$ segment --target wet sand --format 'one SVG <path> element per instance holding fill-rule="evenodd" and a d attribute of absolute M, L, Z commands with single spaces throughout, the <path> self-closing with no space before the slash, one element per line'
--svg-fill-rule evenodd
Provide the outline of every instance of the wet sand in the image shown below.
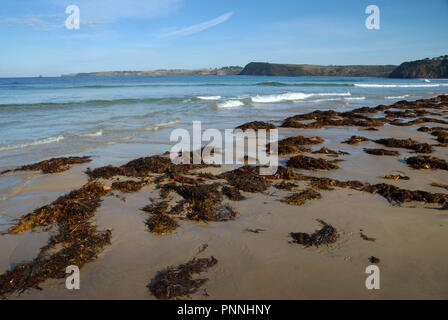
<path fill-rule="evenodd" d="M 280 202 L 289 192 L 271 187 L 263 193 L 241 192 L 248 199 L 236 202 L 225 199 L 239 215 L 235 221 L 205 223 L 179 219 L 180 227 L 168 236 L 149 233 L 144 223 L 149 216 L 139 209 L 150 203 L 149 198 L 158 198 L 158 191 L 153 183 L 136 193 L 124 194 L 126 200 L 107 195 L 91 221 L 101 230 L 112 229 L 111 243 L 99 254 L 98 259 L 81 268 L 81 290 L 70 291 L 65 289 L 65 279 L 50 279 L 39 285 L 43 290 L 31 289 L 20 295 L 14 294 L 9 299 L 155 299 L 146 286 L 161 269 L 185 263 L 195 257 L 216 257 L 218 264 L 199 276 L 210 280 L 189 298 L 198 299 L 448 299 L 448 212 L 434 205 L 414 202 L 392 206 L 384 197 L 350 189 L 338 189 L 331 191 L 319 191 L 323 197 L 319 200 L 311 200 L 300 206 L 293 206 Z M 375 156 L 364 153 L 362 148 L 383 148 L 374 142 L 364 142 L 357 145 L 349 145 L 340 143 L 354 135 L 375 139 L 390 137 L 404 139 L 411 138 L 421 143 L 438 144 L 432 135 L 415 130 L 420 127 L 448 127 L 437 123 L 426 123 L 406 127 L 386 125 L 377 131 L 368 131 L 355 127 L 312 129 L 279 129 L 282 137 L 302 135 L 311 137 L 318 136 L 326 140 L 323 144 L 310 147 L 315 150 L 325 147 L 350 153 L 339 158 L 345 160 L 337 164 L 341 169 L 329 171 L 298 171 L 305 174 L 342 180 L 357 180 L 370 183 L 386 183 L 410 190 L 420 190 L 436 193 L 448 193 L 446 190 L 430 186 L 434 182 L 448 184 L 448 170 L 416 170 L 409 167 L 402 159 L 415 155 L 411 150 L 388 148 L 383 149 L 400 151 L 400 156 Z M 8 198 L 0 202 L 2 230 L 7 229 L 12 223 L 11 219 L 20 217 L 87 183 L 88 177 L 83 173 L 87 167 L 95 167 L 95 163 L 71 167 L 70 171 L 49 175 L 32 172 L 17 172 L 0 177 L 0 193 Z M 20 235 L 10 234 L 0 236 L 0 274 L 17 264 L 33 260 L 52 232 L 37 229 Z M 291 243 L 290 232 L 311 233 L 320 228 L 316 219 L 322 219 L 336 228 L 341 236 L 334 245 L 307 248 Z M 365 268 L 371 264 L 368 259 L 371 255 L 380 258 L 381 290 L 367 290 Z M 411 178 L 407 181 L 383 180 L 381 175 L 401 173 Z M 448 161 L 448 147 L 434 147 L 433 156 Z M 360 238 L 360 230 L 368 236 L 376 239 L 375 243 Z M 299 180 L 297 190 L 306 189 L 306 183 Z M 335 160 L 330 156 L 305 154 L 309 156 Z M 198 254 L 198 249 L 205 244 L 209 245 L 204 252 Z M 245 229 L 263 229 L 258 233 L 249 232 Z M 282 157 L 282 164 L 290 157 Z"/>

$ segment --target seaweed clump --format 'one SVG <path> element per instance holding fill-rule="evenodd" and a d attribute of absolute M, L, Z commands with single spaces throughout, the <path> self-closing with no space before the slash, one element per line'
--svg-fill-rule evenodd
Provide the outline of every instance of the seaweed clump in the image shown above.
<path fill-rule="evenodd" d="M 223 178 L 227 180 L 229 184 L 235 187 L 240 190 L 247 192 L 255 193 L 262 192 L 268 189 L 270 183 L 266 180 L 266 176 L 259 176 L 259 167 L 251 166 L 244 166 L 229 172 L 225 172 L 219 175 L 219 178 Z"/>
<path fill-rule="evenodd" d="M 189 205 L 186 216 L 189 220 L 202 221 L 215 221 L 213 222 L 233 220 L 236 218 L 236 214 L 230 206 L 225 205 L 221 205 L 222 199 L 222 192 L 218 191 L 219 184 L 215 183 L 216 184 L 207 184 L 196 186 L 189 186 L 181 185 L 183 186 L 170 185 L 167 187 L 171 188 L 184 198 Z"/>
<path fill-rule="evenodd" d="M 278 146 L 278 154 L 281 155 L 298 153 L 307 152 L 311 152 L 310 148 L 303 147 L 306 145 L 314 145 L 323 143 L 325 141 L 319 137 L 311 137 L 297 136 L 295 137 L 291 137 L 281 140 L 277 142 Z M 267 151 L 271 150 L 270 149 L 270 144 L 267 145 Z"/>
<path fill-rule="evenodd" d="M 147 286 L 152 294 L 158 299 L 165 300 L 187 296 L 197 292 L 199 288 L 209 280 L 205 278 L 201 279 L 193 279 L 193 275 L 201 273 L 217 264 L 218 260 L 213 257 L 207 258 L 194 259 L 184 264 L 174 267 L 170 267 L 158 273 L 148 286 Z"/>
<path fill-rule="evenodd" d="M 364 148 L 364 152 L 365 152 L 372 155 L 383 156 L 398 156 L 400 155 L 399 152 L 390 150 L 382 149 L 378 149 Z"/>
<path fill-rule="evenodd" d="M 230 186 L 224 186 L 222 189 L 223 194 L 227 196 L 230 200 L 235 201 L 241 201 L 246 199 L 240 192 L 238 189 Z"/>
<path fill-rule="evenodd" d="M 103 196 L 107 194 L 107 190 L 100 183 L 91 183 L 60 197 L 52 203 L 42 207 L 19 219 L 17 224 L 9 228 L 9 233 L 19 234 L 29 230 L 33 230 L 38 227 L 50 228 L 53 224 L 57 226 L 58 232 L 51 236 L 47 244 L 41 248 L 38 256 L 32 261 L 17 265 L 0 276 L 0 296 L 5 296 L 17 292 L 21 293 L 31 288 L 39 288 L 39 284 L 50 278 L 59 279 L 66 277 L 65 268 L 70 265 L 76 265 L 80 268 L 97 258 L 97 254 L 107 245 L 111 243 L 111 230 L 99 231 L 89 221 L 99 206 Z M 62 247 L 59 251 L 52 253 L 58 246 Z"/>
<path fill-rule="evenodd" d="M 432 153 L 432 148 L 429 144 L 425 143 L 420 143 L 415 141 L 411 139 L 402 140 L 393 138 L 387 138 L 383 139 L 375 140 L 376 143 L 384 145 L 387 147 L 398 148 L 403 148 L 413 150 L 416 152 L 421 153 Z"/>
<path fill-rule="evenodd" d="M 351 138 L 347 140 L 342 142 L 342 143 L 347 144 L 353 145 L 358 143 L 370 141 L 370 139 L 364 137 L 358 136 L 352 136 Z"/>
<path fill-rule="evenodd" d="M 148 184 L 148 181 L 137 181 L 130 180 L 126 181 L 121 181 L 113 182 L 111 186 L 113 190 L 118 190 L 125 193 L 132 193 L 137 192 L 142 189 L 144 185 Z"/>
<path fill-rule="evenodd" d="M 318 247 L 322 245 L 327 245 L 335 243 L 338 240 L 339 236 L 337 229 L 323 221 L 318 219 L 317 221 L 323 226 L 321 229 L 317 230 L 312 234 L 304 233 L 290 233 L 290 236 L 293 238 L 293 242 L 299 244 L 306 246 L 304 247 L 309 247 L 313 246 Z"/>
<path fill-rule="evenodd" d="M 332 162 L 334 161 L 330 161 L 323 159 L 304 156 L 299 155 L 291 158 L 288 160 L 287 165 L 288 167 L 292 167 L 297 169 L 314 170 L 329 170 L 338 169 L 339 167 Z"/>
<path fill-rule="evenodd" d="M 178 223 L 172 218 L 169 216 L 165 214 L 154 214 L 152 217 L 148 218 L 146 222 L 145 222 L 149 230 L 150 231 L 159 234 L 167 234 L 172 232 L 179 227 Z"/>
<path fill-rule="evenodd" d="M 409 177 L 402 174 L 390 174 L 388 175 L 382 176 L 383 179 L 390 180 L 396 180 L 394 181 L 403 180 L 410 180 L 410 178 Z"/>
<path fill-rule="evenodd" d="M 288 204 L 290 205 L 299 206 L 300 206 L 304 204 L 309 200 L 317 199 L 321 199 L 321 194 L 316 191 L 312 189 L 309 189 L 302 191 L 291 195 L 280 201 Z"/>
<path fill-rule="evenodd" d="M 448 170 L 448 164 L 445 160 L 437 158 L 433 156 L 414 156 L 416 157 L 411 157 L 406 159 L 407 164 L 413 168 L 418 169 L 437 169 Z"/>
<path fill-rule="evenodd" d="M 1 174 L 8 173 L 14 171 L 14 172 L 21 171 L 40 171 L 45 174 L 59 173 L 66 171 L 70 169 L 70 165 L 77 164 L 82 164 L 87 163 L 92 161 L 90 156 L 84 156 L 82 157 L 68 157 L 54 158 L 29 165 L 25 165 L 17 168 L 13 170 L 6 170 L 0 173 Z"/>
<path fill-rule="evenodd" d="M 246 123 L 237 127 L 236 128 L 236 129 L 240 129 L 244 131 L 250 129 L 257 131 L 258 130 L 263 129 L 268 130 L 277 128 L 276 126 L 270 123 L 265 122 L 261 121 L 254 121 L 252 122 Z"/>

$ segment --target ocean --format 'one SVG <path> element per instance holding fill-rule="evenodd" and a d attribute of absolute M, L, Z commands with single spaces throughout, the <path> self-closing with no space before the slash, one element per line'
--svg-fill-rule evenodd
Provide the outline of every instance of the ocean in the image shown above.
<path fill-rule="evenodd" d="M 96 165 L 125 161 L 141 156 L 162 153 L 170 149 L 170 132 L 175 128 L 191 128 L 192 121 L 202 121 L 204 128 L 231 128 L 249 121 L 258 120 L 278 122 L 288 116 L 317 109 L 332 109 L 341 111 L 364 106 L 374 106 L 406 99 L 412 100 L 429 97 L 448 92 L 448 80 L 357 78 L 327 77 L 273 77 L 251 76 L 123 76 L 119 77 L 65 77 L 43 78 L 0 78 L 0 170 L 59 156 L 74 155 L 93 155 Z"/>

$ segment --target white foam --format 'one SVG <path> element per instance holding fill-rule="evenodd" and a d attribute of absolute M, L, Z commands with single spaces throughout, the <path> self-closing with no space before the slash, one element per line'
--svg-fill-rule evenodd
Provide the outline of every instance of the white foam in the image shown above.
<path fill-rule="evenodd" d="M 7 151 L 19 149 L 24 149 L 24 148 L 36 146 L 48 144 L 60 142 L 61 141 L 65 138 L 61 135 L 56 137 L 51 137 L 27 143 L 20 144 L 7 146 L 3 147 L 0 147 L 0 152 L 3 151 Z"/>
<path fill-rule="evenodd" d="M 292 101 L 303 100 L 311 97 L 318 96 L 349 96 L 352 94 L 349 92 L 345 93 L 313 93 L 309 94 L 303 93 L 288 93 L 273 95 L 258 95 L 251 98 L 252 102 L 257 103 L 271 103 L 287 101 Z"/>
<path fill-rule="evenodd" d="M 367 98 L 365 97 L 347 97 L 345 98 L 343 99 L 345 100 L 349 100 L 347 101 L 354 100 L 364 100 Z"/>
<path fill-rule="evenodd" d="M 158 124 L 145 128 L 146 131 L 157 131 L 161 129 L 162 128 L 166 127 L 171 126 L 180 122 L 179 120 L 174 120 L 174 121 L 158 123 Z"/>
<path fill-rule="evenodd" d="M 228 100 L 218 104 L 217 107 L 220 108 L 233 108 L 240 107 L 244 105 L 244 103 L 238 100 Z"/>
<path fill-rule="evenodd" d="M 197 99 L 204 100 L 218 100 L 222 98 L 221 96 L 198 96 Z"/>
<path fill-rule="evenodd" d="M 441 87 L 448 86 L 448 84 L 435 84 L 431 83 L 433 84 L 355 84 L 356 87 L 371 88 L 416 88 L 423 87 L 421 88 L 428 87 Z"/>
<path fill-rule="evenodd" d="M 103 130 L 100 130 L 94 133 L 91 133 L 79 135 L 81 137 L 99 137 L 103 135 Z"/>
<path fill-rule="evenodd" d="M 385 99 L 404 99 L 410 96 L 408 95 L 404 95 L 400 96 L 387 96 L 383 98 Z"/>

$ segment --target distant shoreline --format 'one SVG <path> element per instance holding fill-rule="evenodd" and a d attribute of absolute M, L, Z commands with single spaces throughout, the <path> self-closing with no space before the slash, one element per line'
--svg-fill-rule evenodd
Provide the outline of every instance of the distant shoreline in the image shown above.
<path fill-rule="evenodd" d="M 172 75 L 240 75 L 263 76 L 287 76 L 291 77 L 302 76 L 319 76 L 342 77 L 364 77 L 387 78 L 426 78 L 431 79 L 448 78 L 448 55 L 430 59 L 428 58 L 410 62 L 405 62 L 398 66 L 394 65 L 331 65 L 325 66 L 321 65 L 299 64 L 280 64 L 261 62 L 251 62 L 243 68 L 239 66 L 233 66 L 211 69 L 167 69 L 148 71 L 121 71 L 99 72 L 64 74 L 60 77 L 99 76 L 149 76 Z"/>

